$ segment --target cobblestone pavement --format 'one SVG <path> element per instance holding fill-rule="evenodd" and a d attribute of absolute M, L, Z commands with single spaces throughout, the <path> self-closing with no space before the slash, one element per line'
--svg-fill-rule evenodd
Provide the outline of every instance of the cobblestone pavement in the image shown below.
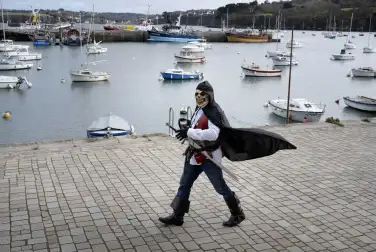
<path fill-rule="evenodd" d="M 285 251 L 293 252 L 304 251 L 376 251 L 376 124 L 348 122 L 343 128 L 327 124 L 316 124 L 269 128 L 269 130 L 280 133 L 297 146 L 297 150 L 279 152 L 272 156 L 251 161 L 233 163 L 225 162 L 241 179 L 239 183 L 228 180 L 229 185 L 240 196 L 247 218 L 239 227 L 223 228 L 221 222 L 230 216 L 225 203 L 216 193 L 204 174 L 195 183 L 191 199 L 191 209 L 182 227 L 166 227 L 157 221 L 158 217 L 171 212 L 169 205 L 175 194 L 182 169 L 182 147 L 174 138 L 158 135 L 133 139 L 125 138 L 92 141 L 82 140 L 0 147 L 0 251 L 80 251 L 84 252 L 125 251 Z"/>

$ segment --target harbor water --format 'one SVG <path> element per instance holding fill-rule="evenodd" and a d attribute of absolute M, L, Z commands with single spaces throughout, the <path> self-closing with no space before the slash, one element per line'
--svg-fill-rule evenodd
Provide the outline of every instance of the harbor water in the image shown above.
<path fill-rule="evenodd" d="M 179 52 L 183 44 L 161 43 L 107 43 L 102 45 L 108 48 L 108 53 L 100 55 L 89 55 L 86 59 L 85 48 L 52 46 L 32 49 L 42 53 L 43 59 L 36 62 L 31 70 L 3 71 L 0 75 L 25 76 L 33 85 L 31 89 L 13 90 L 0 90 L 0 112 L 11 111 L 11 118 L 7 120 L 0 119 L 0 144 L 20 143 L 78 138 L 86 138 L 86 130 L 94 120 L 110 112 L 124 118 L 135 127 L 136 133 L 167 133 L 168 109 L 173 107 L 177 116 L 181 107 L 186 106 L 194 107 L 194 92 L 199 81 L 159 81 L 160 71 L 177 67 L 187 70 L 201 70 L 204 74 L 204 79 L 213 85 L 217 102 L 221 105 L 233 127 L 249 127 L 270 124 L 284 124 L 285 120 L 272 115 L 264 105 L 268 101 L 279 97 L 287 99 L 289 67 L 284 67 L 281 78 L 245 78 L 241 76 L 241 65 L 244 59 L 261 67 L 267 66 L 272 67 L 272 60 L 265 57 L 267 50 L 276 50 L 276 43 L 254 44 L 214 43 L 213 49 L 204 51 L 208 61 L 202 64 L 174 65 L 174 54 Z M 346 76 L 352 67 L 373 66 L 376 59 L 376 54 L 362 54 L 362 48 L 368 44 L 368 34 L 361 38 L 357 33 L 353 41 L 358 47 L 351 51 L 357 59 L 343 62 L 329 60 L 332 54 L 339 53 L 347 37 L 339 37 L 333 40 L 324 38 L 322 34 L 317 32 L 315 37 L 308 31 L 304 34 L 297 30 L 294 35 L 304 46 L 293 50 L 299 65 L 292 67 L 291 82 L 291 98 L 305 98 L 314 102 L 326 104 L 326 111 L 321 121 L 331 116 L 343 119 L 358 119 L 373 115 L 345 107 L 341 99 L 339 106 L 334 101 L 345 96 L 362 95 L 376 97 L 376 79 L 356 79 Z M 108 71 L 112 74 L 110 81 L 93 83 L 71 83 L 69 71 L 78 68 L 86 61 L 105 61 L 89 67 L 95 70 Z M 285 44 L 290 37 L 290 33 L 284 33 L 285 37 L 279 47 L 287 51 Z M 371 44 L 376 45 L 376 39 L 371 35 Z M 37 65 L 42 65 L 42 70 L 37 71 Z"/>

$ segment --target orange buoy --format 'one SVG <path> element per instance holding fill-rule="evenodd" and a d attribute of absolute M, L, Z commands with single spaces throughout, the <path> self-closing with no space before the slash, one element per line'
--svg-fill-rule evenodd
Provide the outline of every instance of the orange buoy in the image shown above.
<path fill-rule="evenodd" d="M 4 113 L 3 114 L 3 118 L 5 119 L 9 119 L 11 117 L 11 113 L 12 112 L 8 111 Z"/>

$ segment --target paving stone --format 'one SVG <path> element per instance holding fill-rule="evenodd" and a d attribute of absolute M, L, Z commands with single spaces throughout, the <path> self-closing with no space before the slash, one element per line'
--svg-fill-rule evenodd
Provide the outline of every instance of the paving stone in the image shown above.
<path fill-rule="evenodd" d="M 281 151 L 265 158 L 232 163 L 224 159 L 224 164 L 242 179 L 234 185 L 230 179 L 228 184 L 238 194 L 247 217 L 238 227 L 226 228 L 221 225 L 228 215 L 227 207 L 204 174 L 198 178 L 192 190 L 190 210 L 182 227 L 165 227 L 157 219 L 171 211 L 170 204 L 177 190 L 183 162 L 182 152 L 186 148 L 173 138 L 160 135 L 144 137 L 120 138 L 94 141 L 78 140 L 66 142 L 38 143 L 37 151 L 27 145 L 20 145 L 0 148 L 0 251 L 30 251 L 46 250 L 55 251 L 162 251 L 355 251 L 376 251 L 376 209 L 374 201 L 376 189 L 374 183 L 376 158 L 372 150 L 376 148 L 376 123 L 345 122 L 345 127 L 339 127 L 326 123 L 299 124 L 280 127 L 274 126 L 269 130 L 281 134 L 297 146 L 297 150 Z"/>

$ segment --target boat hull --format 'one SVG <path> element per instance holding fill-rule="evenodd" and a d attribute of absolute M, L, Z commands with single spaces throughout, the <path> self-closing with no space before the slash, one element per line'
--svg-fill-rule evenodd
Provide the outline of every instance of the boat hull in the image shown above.
<path fill-rule="evenodd" d="M 205 57 L 185 57 L 176 55 L 174 56 L 175 58 L 177 63 L 204 63 L 206 61 Z"/>
<path fill-rule="evenodd" d="M 279 60 L 276 58 L 272 58 L 273 62 L 273 65 L 276 66 L 288 66 L 290 65 L 290 61 L 289 57 L 287 60 Z M 294 65 L 298 65 L 298 61 L 294 60 L 292 60 L 291 64 Z"/>
<path fill-rule="evenodd" d="M 348 43 L 344 44 L 345 49 L 356 49 L 356 45 L 351 43 Z"/>
<path fill-rule="evenodd" d="M 199 36 L 195 35 L 176 34 L 172 33 L 160 32 L 151 31 L 147 31 L 150 38 L 149 37 L 148 41 L 161 42 L 171 42 L 182 43 L 186 43 L 194 41 L 198 41 L 200 38 Z"/>
<path fill-rule="evenodd" d="M 280 77 L 282 71 L 280 70 L 268 70 L 254 69 L 243 67 L 242 68 L 243 72 L 245 76 L 252 77 Z"/>
<path fill-rule="evenodd" d="M 19 70 L 28 69 L 32 68 L 33 64 L 14 65 L 12 64 L 0 64 L 0 71 L 13 70 Z"/>
<path fill-rule="evenodd" d="M 39 40 L 34 40 L 33 43 L 34 46 L 50 46 L 52 44 L 50 40 L 46 39 L 43 39 Z"/>
<path fill-rule="evenodd" d="M 111 129 L 110 131 L 104 130 L 91 131 L 87 131 L 87 136 L 88 138 L 101 137 L 107 136 L 108 132 L 109 133 L 113 136 L 120 136 L 131 135 L 132 133 L 132 131 L 122 130 L 115 130 Z"/>
<path fill-rule="evenodd" d="M 175 74 L 171 73 L 161 72 L 163 79 L 168 80 L 185 80 L 200 79 L 202 75 L 200 74 Z"/>
<path fill-rule="evenodd" d="M 276 57 L 280 55 L 284 55 L 289 56 L 292 54 L 290 52 L 282 51 L 267 51 L 268 56 L 271 57 Z"/>
<path fill-rule="evenodd" d="M 358 110 L 370 112 L 376 112 L 376 104 L 368 104 L 351 100 L 349 97 L 343 97 L 344 101 L 345 104 L 350 107 Z"/>
<path fill-rule="evenodd" d="M 87 54 L 98 54 L 105 53 L 107 52 L 107 48 L 88 48 L 87 50 Z"/>
<path fill-rule="evenodd" d="M 93 82 L 106 81 L 108 80 L 110 76 L 108 75 L 89 76 L 85 75 L 71 74 L 71 80 L 74 82 Z"/>
<path fill-rule="evenodd" d="M 351 72 L 352 70 L 352 75 L 355 77 L 369 77 L 373 78 L 376 77 L 376 75 L 375 71 L 370 71 L 359 69 L 352 69 Z"/>
<path fill-rule="evenodd" d="M 353 55 L 336 54 L 335 54 L 332 55 L 334 61 L 335 60 L 354 60 L 355 58 L 355 56 Z"/>
<path fill-rule="evenodd" d="M 365 47 L 364 49 L 363 47 L 363 53 L 376 53 L 376 48 Z"/>
<path fill-rule="evenodd" d="M 228 42 L 248 43 L 267 43 L 272 39 L 268 37 L 270 36 L 265 35 L 261 36 L 255 35 L 244 35 L 240 34 L 226 33 L 227 38 Z"/>
<path fill-rule="evenodd" d="M 324 113 L 325 112 L 312 112 L 300 111 L 296 111 L 290 110 L 289 115 L 290 113 L 290 120 L 298 122 L 305 122 L 303 121 L 312 122 L 316 122 L 320 121 L 321 118 Z M 280 117 L 285 118 L 286 118 L 286 114 L 287 110 L 274 105 L 274 104 L 269 102 L 269 108 L 272 113 Z"/>

